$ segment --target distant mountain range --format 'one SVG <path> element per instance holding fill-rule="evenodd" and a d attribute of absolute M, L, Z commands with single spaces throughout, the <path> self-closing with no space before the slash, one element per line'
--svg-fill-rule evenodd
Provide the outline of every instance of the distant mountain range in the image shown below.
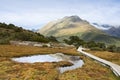
<path fill-rule="evenodd" d="M 99 29 L 103 30 L 103 31 L 112 36 L 119 37 L 120 39 L 120 26 L 116 26 L 105 24 L 99 25 L 101 24 L 93 23 L 92 25 Z"/>
<path fill-rule="evenodd" d="M 103 24 L 94 23 L 90 24 L 101 30 L 107 30 L 111 28 L 112 27 L 114 26 L 112 26 L 107 24 Z"/>
<path fill-rule="evenodd" d="M 36 32 L 39 30 L 37 29 L 31 29 L 31 31 Z"/>
<path fill-rule="evenodd" d="M 118 27 L 113 27 L 108 30 L 104 30 L 105 32 L 113 36 L 119 37 L 120 39 L 120 26 Z"/>
<path fill-rule="evenodd" d="M 106 30 L 108 30 L 112 27 L 104 25 L 103 25 L 99 27 L 104 28 L 106 29 L 102 29 L 98 28 L 98 25 L 94 23 L 95 24 L 90 24 L 88 21 L 84 20 L 83 21 L 80 17 L 76 16 L 69 16 L 58 20 L 50 22 L 48 24 L 38 31 L 40 33 L 46 36 L 54 36 L 58 38 L 60 40 L 62 40 L 71 36 L 78 36 L 82 39 L 87 40 L 85 41 L 90 41 L 103 42 L 107 44 L 111 44 L 120 45 L 120 38 L 115 37 L 110 35 L 108 31 Z M 97 26 L 94 26 L 95 25 Z"/>

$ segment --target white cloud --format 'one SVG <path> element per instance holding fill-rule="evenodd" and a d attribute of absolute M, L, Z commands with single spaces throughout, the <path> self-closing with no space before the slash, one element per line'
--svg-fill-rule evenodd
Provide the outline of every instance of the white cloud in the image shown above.
<path fill-rule="evenodd" d="M 14 23 L 14 24 L 26 27 L 27 29 L 29 25 L 31 27 L 29 28 L 34 28 L 34 26 L 38 26 L 37 28 L 39 27 L 38 25 L 42 25 L 47 23 L 47 22 L 61 18 L 65 16 L 76 15 L 80 16 L 82 18 L 87 20 L 91 22 L 105 23 L 112 24 L 119 24 L 120 26 L 119 20 L 120 22 L 120 6 L 119 4 L 120 2 L 114 2 L 118 0 L 114 0 L 79 0 L 51 0 L 51 3 L 50 0 L 19 0 L 21 1 L 15 0 L 10 0 L 12 1 L 6 0 L 2 0 L 0 4 L 0 22 Z"/>

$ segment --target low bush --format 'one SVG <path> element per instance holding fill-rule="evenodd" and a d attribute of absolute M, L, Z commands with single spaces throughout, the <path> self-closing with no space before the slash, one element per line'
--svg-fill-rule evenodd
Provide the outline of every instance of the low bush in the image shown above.
<path fill-rule="evenodd" d="M 90 49 L 90 50 L 99 51 L 103 51 L 103 49 L 98 47 L 93 47 L 91 48 Z"/>

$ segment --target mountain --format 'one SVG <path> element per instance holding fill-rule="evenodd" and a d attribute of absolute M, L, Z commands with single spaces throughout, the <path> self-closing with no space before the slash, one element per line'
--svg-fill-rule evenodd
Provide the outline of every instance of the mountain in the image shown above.
<path fill-rule="evenodd" d="M 106 30 L 104 30 L 105 32 L 113 36 L 119 37 L 120 39 L 120 26 L 118 27 L 111 27 L 110 29 Z"/>
<path fill-rule="evenodd" d="M 62 19 L 55 21 L 53 21 L 49 23 L 41 29 L 37 32 L 39 32 L 44 35 L 47 36 L 54 36 L 58 37 L 71 35 L 75 34 L 79 34 L 80 35 L 85 32 L 87 31 L 90 32 L 102 32 L 91 25 L 86 21 L 81 19 L 77 16 L 71 16 L 69 17 L 65 17 Z"/>
<path fill-rule="evenodd" d="M 54 36 L 58 38 L 56 39 L 62 40 L 71 36 L 78 36 L 82 39 L 88 41 L 105 42 L 103 43 L 110 44 L 114 44 L 119 45 L 120 43 L 120 39 L 115 37 L 113 37 L 109 35 L 103 31 L 95 27 L 85 20 L 83 20 L 77 16 L 69 16 L 67 17 L 63 17 L 65 18 L 54 21 L 48 23 L 48 24 L 38 31 L 40 33 L 46 36 Z"/>
<path fill-rule="evenodd" d="M 119 37 L 120 39 L 120 26 L 116 26 L 107 24 L 104 24 L 92 23 L 92 25 L 101 30 L 112 36 Z"/>
<path fill-rule="evenodd" d="M 31 29 L 31 31 L 36 32 L 39 30 L 37 29 Z"/>
<path fill-rule="evenodd" d="M 112 27 L 114 27 L 112 25 L 104 24 L 93 23 L 90 25 L 92 25 L 101 30 L 107 30 L 111 28 Z"/>
<path fill-rule="evenodd" d="M 0 44 L 8 44 L 10 40 L 14 40 L 27 41 L 31 41 L 44 42 L 48 42 L 48 39 L 46 38 L 42 35 L 38 33 L 30 31 L 31 30 L 26 30 L 21 27 L 15 26 L 14 24 L 10 24 L 0 23 Z"/>

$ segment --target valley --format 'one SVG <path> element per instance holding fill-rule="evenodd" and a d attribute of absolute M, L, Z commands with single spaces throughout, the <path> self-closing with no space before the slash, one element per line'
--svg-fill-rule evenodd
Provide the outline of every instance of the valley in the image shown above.
<path fill-rule="evenodd" d="M 120 0 L 0 0 L 0 80 L 120 80 Z"/>
<path fill-rule="evenodd" d="M 88 21 L 83 20 L 76 16 L 72 16 L 70 17 L 66 17 L 62 20 L 68 21 L 67 22 L 66 24 L 64 21 L 57 25 L 56 23 L 52 28 L 54 29 L 51 29 L 50 33 L 47 34 L 47 31 L 46 30 L 44 35 L 42 35 L 41 33 L 33 32 L 11 24 L 0 23 L 0 53 L 0 79 L 3 80 L 9 79 L 10 80 L 31 80 L 29 79 L 38 80 L 89 80 L 94 80 L 92 79 L 98 80 L 96 79 L 105 80 L 119 80 L 119 77 L 115 76 L 111 70 L 107 67 L 102 65 L 90 58 L 83 55 L 78 52 L 77 53 L 77 48 L 81 45 L 85 47 L 91 49 L 87 51 L 90 52 L 95 55 L 99 57 L 110 61 L 119 65 L 119 38 L 109 36 L 105 33 L 97 29 L 93 26 L 89 25 Z M 41 62 L 40 58 L 43 60 L 48 60 L 49 61 L 42 62 Z M 111 42 L 115 42 L 112 46 L 107 46 L 111 44 Z M 56 60 L 52 62 L 51 61 L 47 59 Z M 61 61 L 57 61 L 59 59 L 64 59 Z M 78 61 L 77 57 L 81 57 Z M 23 58 L 28 58 L 29 60 L 25 59 Z M 32 61 L 34 62 L 26 62 L 28 61 Z M 57 59 L 53 59 L 54 56 L 54 58 L 59 58 Z M 64 26 L 63 23 L 67 25 Z M 57 33 L 53 32 L 55 31 L 59 33 Z M 102 43 L 99 43 L 99 41 L 102 42 Z M 48 29 L 50 30 L 50 26 Z M 45 35 L 46 33 L 48 36 L 47 36 Z M 43 57 L 45 56 L 49 56 L 47 57 Z M 60 41 L 63 40 L 64 38 L 64 41 Z M 106 44 L 104 44 L 105 41 Z M 93 40 L 95 41 L 90 41 Z M 111 52 L 106 52 L 109 51 Z M 107 56 L 102 56 L 105 55 Z M 20 62 L 19 60 L 20 57 Z"/>

